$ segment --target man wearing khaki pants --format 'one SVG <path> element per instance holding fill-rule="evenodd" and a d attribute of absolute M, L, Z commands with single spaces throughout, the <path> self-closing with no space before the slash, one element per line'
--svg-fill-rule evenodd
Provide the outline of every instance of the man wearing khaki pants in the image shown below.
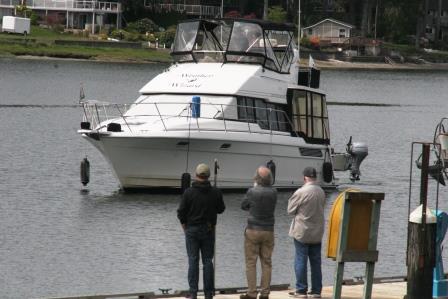
<path fill-rule="evenodd" d="M 256 267 L 258 256 L 260 259 L 262 272 L 261 277 L 261 290 L 260 299 L 269 299 L 272 265 L 271 258 L 274 246 L 274 214 L 277 198 L 277 191 L 272 186 L 272 175 L 269 169 L 265 167 L 259 167 L 256 171 L 254 179 L 254 186 L 248 190 L 241 206 L 243 210 L 249 211 L 249 215 L 247 225 L 245 232 L 245 249 L 246 271 L 248 286 L 248 293 L 240 295 L 240 299 L 254 299 L 257 297 L 256 278 Z"/>

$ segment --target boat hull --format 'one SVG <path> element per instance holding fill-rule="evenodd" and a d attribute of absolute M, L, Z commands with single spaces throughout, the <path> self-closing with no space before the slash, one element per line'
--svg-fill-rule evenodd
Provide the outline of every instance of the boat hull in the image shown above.
<path fill-rule="evenodd" d="M 230 140 L 222 138 L 200 138 L 196 136 L 167 136 L 123 137 L 108 135 L 93 138 L 83 134 L 91 143 L 100 150 L 111 166 L 123 189 L 170 188 L 181 188 L 181 174 L 188 172 L 193 176 L 196 165 L 200 163 L 205 163 L 211 166 L 212 172 L 211 180 L 214 180 L 213 169 L 215 159 L 219 166 L 217 177 L 217 184 L 224 189 L 243 189 L 252 185 L 255 170 L 258 166 L 265 165 L 268 161 L 273 160 L 276 166 L 274 186 L 278 188 L 295 188 L 303 183 L 302 170 L 308 166 L 316 167 L 318 174 L 318 178 L 322 181 L 323 186 L 331 188 L 335 182 L 325 183 L 321 180 L 326 147 L 307 146 L 293 143 L 295 138 L 285 137 L 283 142 L 270 143 L 269 138 L 265 137 L 266 141 L 258 140 L 236 140 Z M 309 152 L 303 156 L 304 149 Z M 316 156 L 320 151 L 322 156 Z M 309 154 L 310 149 L 313 155 Z"/>

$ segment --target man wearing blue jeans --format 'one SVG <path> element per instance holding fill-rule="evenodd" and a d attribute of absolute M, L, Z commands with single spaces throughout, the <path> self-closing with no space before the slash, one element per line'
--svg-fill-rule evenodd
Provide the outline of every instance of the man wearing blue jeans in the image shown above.
<path fill-rule="evenodd" d="M 297 298 L 306 298 L 309 296 L 313 298 L 321 298 L 322 284 L 321 257 L 321 243 L 324 231 L 324 227 L 325 223 L 324 216 L 325 194 L 323 190 L 317 183 L 317 171 L 312 167 L 306 167 L 303 172 L 304 178 L 304 185 L 295 192 L 288 201 L 288 206 L 287 210 L 288 214 L 294 216 L 290 227 L 289 236 L 294 237 L 295 253 L 295 264 L 294 266 L 296 278 L 296 291 L 289 294 Z M 311 269 L 311 290 L 309 291 L 307 280 L 307 266 L 309 258 Z"/>
<path fill-rule="evenodd" d="M 185 190 L 178 209 L 177 214 L 185 234 L 186 246 L 188 258 L 188 270 L 189 298 L 193 299 L 197 299 L 199 276 L 199 261 L 201 253 L 203 268 L 203 279 L 205 299 L 212 299 L 214 294 L 213 260 L 214 254 L 215 232 L 215 228 L 217 221 L 217 214 L 221 214 L 225 209 L 222 194 L 219 189 L 212 186 L 209 181 L 210 171 L 209 167 L 205 164 L 199 164 L 196 169 L 196 178 L 191 187 Z"/>

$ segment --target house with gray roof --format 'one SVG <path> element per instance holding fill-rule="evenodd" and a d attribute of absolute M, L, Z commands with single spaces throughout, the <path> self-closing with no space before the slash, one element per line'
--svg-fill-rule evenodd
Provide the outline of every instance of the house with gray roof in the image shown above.
<path fill-rule="evenodd" d="M 319 38 L 320 43 L 335 44 L 341 44 L 348 40 L 351 36 L 351 32 L 354 26 L 331 18 L 327 18 L 315 24 L 301 29 L 301 37 L 315 37 Z"/>

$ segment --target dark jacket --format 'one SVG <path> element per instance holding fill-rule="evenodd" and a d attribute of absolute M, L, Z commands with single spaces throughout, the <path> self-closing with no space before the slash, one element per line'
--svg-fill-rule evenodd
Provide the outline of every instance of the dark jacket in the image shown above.
<path fill-rule="evenodd" d="M 275 188 L 269 187 L 260 186 L 256 186 L 248 190 L 244 199 L 241 205 L 241 209 L 249 211 L 248 223 L 247 228 L 256 230 L 269 231 L 274 231 L 274 226 L 275 220 L 274 215 L 277 199 L 277 192 Z"/>
<path fill-rule="evenodd" d="M 200 182 L 195 180 L 190 188 L 186 189 L 182 196 L 182 198 L 177 213 L 178 218 L 182 224 L 190 225 L 207 224 L 216 225 L 217 215 L 224 212 L 225 208 L 221 191 L 211 185 L 209 181 Z"/>

